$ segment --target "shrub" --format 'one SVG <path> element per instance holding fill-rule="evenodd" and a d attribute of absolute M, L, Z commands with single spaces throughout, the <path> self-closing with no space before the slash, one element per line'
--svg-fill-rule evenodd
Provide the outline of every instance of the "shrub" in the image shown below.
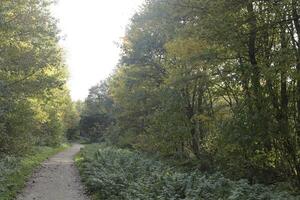
<path fill-rule="evenodd" d="M 257 200 L 280 199 L 299 199 L 300 196 L 296 197 L 289 194 L 290 193 L 275 190 L 273 187 L 256 184 L 251 186 L 246 180 L 234 181 L 225 178 L 221 174 L 207 175 L 198 171 L 186 172 L 182 172 L 177 169 L 171 167 L 156 159 L 147 157 L 140 153 L 127 150 L 104 146 L 91 145 L 85 148 L 81 153 L 77 163 L 80 169 L 84 181 L 90 192 L 96 196 L 96 199 L 116 199 L 121 200 L 144 199 L 162 199 L 175 200 L 180 199 L 197 200 L 201 199 L 206 200 L 226 199 L 235 200 L 253 199 Z"/>

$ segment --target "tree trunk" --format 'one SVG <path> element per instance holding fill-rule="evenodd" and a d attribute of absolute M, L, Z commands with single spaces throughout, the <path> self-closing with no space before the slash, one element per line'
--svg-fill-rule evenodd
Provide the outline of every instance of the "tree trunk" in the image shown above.
<path fill-rule="evenodd" d="M 293 138 L 294 144 L 294 151 L 295 151 L 293 156 L 295 164 L 295 175 L 296 175 L 298 179 L 298 183 L 300 186 L 300 160 L 297 156 L 297 148 L 299 147 L 300 129 L 300 45 L 299 40 L 297 44 L 296 55 L 296 70 L 297 74 L 296 83 L 296 101 L 297 111 L 296 128 L 296 134 L 294 140 Z M 292 1 L 292 14 L 298 40 L 300 37 L 300 26 L 299 15 L 297 11 L 297 2 L 299 1 L 293 0 Z"/>
<path fill-rule="evenodd" d="M 260 69 L 259 69 L 256 57 L 256 48 L 257 28 L 257 20 L 255 15 L 253 5 L 251 1 L 247 6 L 247 10 L 249 14 L 249 23 L 250 31 L 248 41 L 248 54 L 250 62 L 252 67 L 252 71 L 251 80 L 253 88 L 254 100 L 256 109 L 259 111 L 261 110 L 261 94 L 260 73 Z"/>

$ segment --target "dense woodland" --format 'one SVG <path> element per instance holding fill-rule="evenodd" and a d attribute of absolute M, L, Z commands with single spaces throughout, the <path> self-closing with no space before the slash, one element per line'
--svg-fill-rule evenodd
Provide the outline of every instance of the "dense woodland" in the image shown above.
<path fill-rule="evenodd" d="M 263 184 L 282 189 L 299 195 L 300 175 L 300 1 L 296 0 L 147 0 L 137 13 L 133 16 L 120 45 L 122 51 L 119 63 L 110 77 L 90 89 L 89 95 L 84 102 L 72 102 L 67 85 L 68 73 L 64 58 L 64 50 L 59 46 L 60 33 L 57 27 L 57 20 L 52 17 L 50 9 L 53 2 L 46 0 L 0 0 L 0 200 L 4 193 L 11 198 L 22 184 L 11 183 L 24 168 L 20 167 L 25 155 L 32 155 L 26 160 L 36 159 L 27 169 L 26 175 L 30 174 L 30 169 L 52 153 L 67 139 L 74 141 L 79 139 L 91 143 L 101 143 L 105 146 L 89 146 L 81 155 L 78 166 L 89 189 L 103 199 L 273 199 L 294 199 L 287 193 L 277 193 Z"/>
<path fill-rule="evenodd" d="M 220 172 L 233 180 L 248 179 L 250 184 L 259 183 L 270 184 L 286 182 L 297 187 L 300 183 L 300 11 L 300 2 L 296 0 L 225 0 L 149 0 L 133 17 L 121 45 L 122 53 L 119 65 L 108 79 L 90 89 L 90 93 L 82 108 L 80 127 L 82 133 L 93 141 L 104 141 L 118 146 L 155 154 L 180 161 L 186 165 L 208 172 Z"/>
<path fill-rule="evenodd" d="M 48 157 L 62 149 L 61 145 L 65 140 L 66 132 L 69 132 L 76 127 L 79 121 L 79 115 L 73 103 L 72 103 L 66 83 L 68 76 L 68 72 L 65 64 L 63 49 L 59 46 L 60 35 L 57 25 L 57 20 L 52 17 L 50 10 L 53 1 L 43 0 L 1 0 L 0 3 L 0 200 L 7 200 L 14 199 L 16 192 L 20 190 L 24 186 L 24 182 L 32 172 L 32 170 Z"/>
<path fill-rule="evenodd" d="M 64 61 L 64 53 L 58 43 L 60 38 L 56 20 L 51 15 L 49 8 L 52 2 L 44 0 L 19 0 L 15 1 L 7 0 L 1 0 L 0 3 L 0 154 L 22 154 L 35 145 L 42 145 L 55 146 L 60 144 L 64 138 L 65 131 L 75 125 L 79 116 L 76 116 L 76 110 L 71 100 L 66 84 L 68 73 Z"/>

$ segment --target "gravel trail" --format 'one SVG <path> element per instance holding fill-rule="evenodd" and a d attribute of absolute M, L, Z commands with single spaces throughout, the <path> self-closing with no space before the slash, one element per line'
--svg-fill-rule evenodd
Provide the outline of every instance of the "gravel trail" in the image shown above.
<path fill-rule="evenodd" d="M 19 200 L 86 200 L 90 199 L 84 194 L 84 187 L 82 186 L 78 172 L 74 165 L 73 157 L 78 153 L 82 145 L 76 144 L 64 151 L 54 156 L 42 164 L 41 168 L 35 172 L 28 182 L 24 190 L 16 199 Z"/>

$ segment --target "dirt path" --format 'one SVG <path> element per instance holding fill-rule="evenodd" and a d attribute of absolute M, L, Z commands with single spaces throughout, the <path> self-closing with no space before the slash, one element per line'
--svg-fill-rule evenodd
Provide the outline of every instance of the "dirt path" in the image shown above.
<path fill-rule="evenodd" d="M 84 194 L 83 186 L 81 184 L 78 172 L 74 166 L 73 157 L 79 150 L 83 146 L 76 144 L 70 148 L 65 151 L 58 154 L 51 158 L 47 161 L 43 163 L 41 168 L 36 172 L 28 182 L 26 187 L 22 193 L 17 198 L 17 200 L 86 200 L 90 199 Z"/>

